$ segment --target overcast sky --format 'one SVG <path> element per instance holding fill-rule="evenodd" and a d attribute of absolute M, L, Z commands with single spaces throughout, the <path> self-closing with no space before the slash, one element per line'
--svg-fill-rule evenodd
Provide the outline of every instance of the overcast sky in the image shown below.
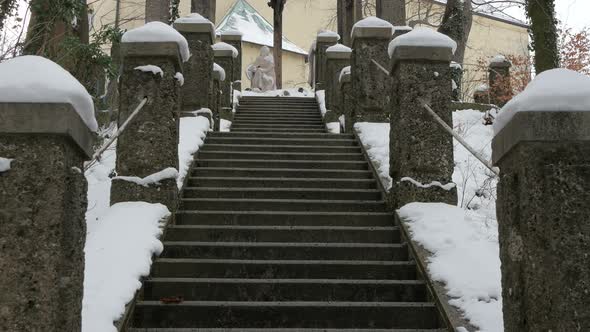
<path fill-rule="evenodd" d="M 581 29 L 585 27 L 590 27 L 590 0 L 555 0 L 557 17 L 562 23 L 568 27 L 571 27 L 577 30 Z M 510 11 L 511 15 L 524 21 L 525 19 L 524 8 L 515 8 Z"/>

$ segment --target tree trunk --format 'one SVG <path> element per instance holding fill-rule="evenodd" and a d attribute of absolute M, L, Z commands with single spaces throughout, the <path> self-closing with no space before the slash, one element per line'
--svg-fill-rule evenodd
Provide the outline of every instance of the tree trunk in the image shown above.
<path fill-rule="evenodd" d="M 204 17 L 208 19 L 215 24 L 216 18 L 215 19 L 216 13 L 216 0 L 191 0 L 191 12 L 200 14 Z"/>
<path fill-rule="evenodd" d="M 274 24 L 274 36 L 273 47 L 275 66 L 276 79 L 276 83 L 277 89 L 282 89 L 282 34 L 283 36 L 282 27 L 282 6 L 276 6 L 274 9 L 274 16 L 273 20 Z"/>
<path fill-rule="evenodd" d="M 438 30 L 439 32 L 448 36 L 457 43 L 457 49 L 454 56 L 454 61 L 458 63 L 463 64 L 467 43 L 472 24 L 472 5 L 471 1 L 452 0 L 448 0 L 442 22 Z"/>
<path fill-rule="evenodd" d="M 170 0 L 145 0 L 145 24 L 154 21 L 159 21 L 168 24 L 170 19 Z"/>
<path fill-rule="evenodd" d="M 24 55 L 37 55 L 44 56 L 51 59 L 55 59 L 58 57 L 59 47 L 67 35 L 74 31 L 70 22 L 65 22 L 63 18 L 57 13 L 56 4 L 51 0 L 31 0 L 31 17 L 23 50 Z"/>
<path fill-rule="evenodd" d="M 389 22 L 395 26 L 406 26 L 406 0 L 376 0 L 376 12 L 378 17 Z"/>
<path fill-rule="evenodd" d="M 534 59 L 536 75 L 544 71 L 559 67 L 559 60 L 558 43 L 556 23 L 554 0 L 526 0 L 526 11 L 530 21 L 530 32 L 532 43 L 532 47 L 535 53 Z"/>

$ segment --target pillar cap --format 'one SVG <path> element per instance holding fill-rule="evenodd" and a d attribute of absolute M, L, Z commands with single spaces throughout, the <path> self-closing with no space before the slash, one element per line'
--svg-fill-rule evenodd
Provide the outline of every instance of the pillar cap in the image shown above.
<path fill-rule="evenodd" d="M 326 49 L 326 55 L 327 59 L 350 59 L 352 53 L 352 49 L 344 45 L 340 44 L 336 44 Z"/>
<path fill-rule="evenodd" d="M 122 58 L 131 57 L 159 57 L 168 58 L 174 62 L 175 68 L 177 71 L 182 73 L 182 62 L 178 44 L 174 42 L 128 42 L 121 44 L 121 54 Z"/>
<path fill-rule="evenodd" d="M 497 55 L 491 59 L 490 62 L 489 67 L 492 68 L 509 68 L 513 65 L 511 63 L 505 56 L 501 55 Z"/>
<path fill-rule="evenodd" d="M 5 134 L 43 134 L 68 136 L 89 160 L 93 154 L 93 147 L 95 140 L 95 136 L 81 118 L 72 105 L 65 103 L 14 103 L 6 102 L 0 104 L 0 133 Z"/>
<path fill-rule="evenodd" d="M 223 42 L 219 42 L 211 46 L 214 52 L 214 57 L 228 57 L 237 58 L 239 55 L 239 51 L 233 46 L 229 44 Z"/>
<path fill-rule="evenodd" d="M 453 53 L 452 48 L 436 46 L 397 46 L 394 50 L 391 56 L 390 67 L 390 73 L 393 74 L 394 69 L 401 61 L 414 60 L 423 60 L 437 62 L 450 62 L 453 57 Z"/>
<path fill-rule="evenodd" d="M 318 33 L 316 38 L 317 42 L 324 43 L 337 43 L 341 38 L 339 34 L 335 32 L 327 30 L 323 31 L 321 31 Z"/>
<path fill-rule="evenodd" d="M 243 37 L 243 33 L 237 30 L 227 30 L 229 31 L 225 31 L 221 32 L 220 37 L 221 41 L 242 41 Z"/>
<path fill-rule="evenodd" d="M 391 39 L 394 31 L 394 28 L 392 24 L 386 21 L 376 17 L 371 16 L 359 21 L 353 26 L 351 34 L 351 42 L 354 43 L 355 39 L 359 38 L 376 39 Z"/>
<path fill-rule="evenodd" d="M 564 143 L 576 141 L 588 141 L 590 145 L 590 111 L 563 111 L 559 112 L 541 111 L 526 111 L 519 112 L 497 133 L 492 142 L 492 160 L 495 165 L 518 144 L 522 142 L 562 142 Z"/>
<path fill-rule="evenodd" d="M 180 32 L 189 33 L 205 33 L 211 36 L 211 44 L 215 39 L 215 28 L 212 22 L 204 17 L 197 13 L 192 13 L 188 15 L 177 19 L 174 23 L 174 28 Z"/>

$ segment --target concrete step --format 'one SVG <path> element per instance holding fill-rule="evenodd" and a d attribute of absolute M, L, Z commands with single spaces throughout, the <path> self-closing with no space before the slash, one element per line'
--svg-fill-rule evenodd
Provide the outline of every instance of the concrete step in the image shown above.
<path fill-rule="evenodd" d="M 277 183 L 270 180 L 276 178 L 283 178 L 284 184 L 291 184 L 289 180 L 302 179 L 299 181 L 308 181 L 302 186 L 309 187 L 309 181 L 313 181 L 318 180 L 319 188 L 330 188 L 329 184 L 321 183 L 334 179 L 354 181 L 364 179 L 373 179 L 373 173 L 368 170 L 345 170 L 286 168 L 257 168 L 251 167 L 247 168 L 241 167 L 201 167 L 192 169 L 191 177 L 227 177 L 227 180 L 237 183 L 247 183 L 237 181 L 242 179 L 234 179 L 234 177 L 250 177 L 254 180 L 270 179 L 265 182 L 273 185 L 260 185 L 265 186 L 275 187 Z M 339 187 L 339 181 L 334 181 L 335 188 L 348 188 L 348 184 L 343 184 Z M 189 186 L 199 186 L 195 179 L 189 179 Z"/>
<path fill-rule="evenodd" d="M 241 129 L 247 129 L 251 130 L 259 128 L 260 129 L 265 129 L 284 130 L 292 132 L 297 129 L 319 129 L 324 130 L 324 125 L 320 122 L 315 124 L 275 124 L 253 123 L 243 123 L 245 124 L 237 123 L 232 123 L 232 129 L 240 130 Z"/>
<path fill-rule="evenodd" d="M 283 152 L 288 153 L 292 152 L 297 153 L 362 153 L 360 147 L 350 146 L 313 146 L 281 145 L 249 145 L 241 144 L 243 145 L 233 144 L 206 144 L 200 148 L 200 152 L 207 151 L 231 151 L 254 152 Z"/>
<path fill-rule="evenodd" d="M 324 189 L 314 188 L 307 188 L 273 187 L 269 188 L 261 187 L 227 187 L 219 185 L 219 187 L 190 187 L 184 188 L 183 195 L 184 198 L 225 198 L 268 199 L 274 198 L 279 199 L 289 199 L 340 200 L 381 200 L 382 196 L 381 191 L 377 189 L 362 190 L 356 189 L 336 189 L 328 188 Z"/>
<path fill-rule="evenodd" d="M 307 114 L 303 113 L 303 114 L 287 112 L 283 112 L 271 113 L 267 112 L 255 113 L 236 113 L 234 120 L 249 119 L 255 119 L 259 120 L 270 119 L 298 120 L 318 120 L 316 119 L 322 120 L 321 116 L 319 112 Z"/>
<path fill-rule="evenodd" d="M 323 278 L 347 280 L 352 279 L 388 279 L 393 280 L 397 279 L 412 280 L 416 278 L 416 266 L 414 262 L 408 261 L 348 261 L 342 260 L 338 261 L 324 260 L 234 260 L 212 259 L 183 259 L 159 258 L 154 261 L 152 273 L 152 277 L 185 278 L 273 278 L 296 279 L 314 279 Z"/>
<path fill-rule="evenodd" d="M 276 132 L 277 130 L 281 130 L 281 128 L 272 127 L 258 127 L 260 126 L 252 127 L 240 126 L 236 126 L 235 129 L 236 132 Z M 323 128 L 316 127 L 314 128 L 296 128 L 288 129 L 289 132 L 296 133 L 324 133 L 327 131 Z M 231 129 L 234 130 L 234 127 Z"/>
<path fill-rule="evenodd" d="M 259 159 L 202 159 L 200 156 L 195 162 L 195 167 L 225 167 L 248 168 L 265 168 L 306 169 L 324 169 L 347 170 L 368 170 L 369 168 L 367 161 L 336 161 L 314 160 L 281 160 Z"/>
<path fill-rule="evenodd" d="M 426 302 L 426 286 L 423 281 L 411 280 L 375 280 L 301 279 L 274 279 L 214 278 L 149 278 L 144 284 L 144 300 L 151 301 L 158 301 L 163 298 L 182 297 L 184 301 L 327 301 L 374 302 Z"/>
<path fill-rule="evenodd" d="M 252 329 L 248 328 L 196 328 L 140 328 L 129 328 L 127 332 L 448 332 L 448 329 L 355 329 L 333 329 L 297 328 L 293 329 L 289 328 L 256 328 Z"/>
<path fill-rule="evenodd" d="M 212 151 L 206 150 L 199 152 L 198 158 L 203 159 L 235 159 L 274 160 L 315 160 L 338 161 L 362 161 L 366 159 L 363 154 L 359 152 L 355 153 L 329 153 L 297 152 L 271 152 L 261 151 L 257 152 L 247 151 Z"/>
<path fill-rule="evenodd" d="M 291 211 L 204 211 L 182 210 L 176 213 L 176 221 L 177 225 L 227 225 L 250 226 L 349 226 L 372 227 L 390 227 L 394 224 L 392 213 L 374 212 L 313 212 Z"/>
<path fill-rule="evenodd" d="M 315 118 L 320 117 L 321 119 L 321 114 L 318 109 L 296 110 L 271 110 L 249 109 L 238 109 L 235 116 L 238 117 L 279 117 L 283 118 L 292 117 L 311 117 Z"/>
<path fill-rule="evenodd" d="M 233 124 L 248 125 L 259 125 L 257 124 L 270 125 L 282 126 L 293 125 L 321 125 L 323 124 L 322 120 L 319 116 L 318 118 L 304 119 L 296 119 L 274 118 L 267 118 L 263 119 L 251 118 L 238 118 L 234 119 Z"/>
<path fill-rule="evenodd" d="M 408 250 L 405 244 L 345 243 L 321 243 L 253 242 L 198 242 L 192 241 L 180 242 L 164 241 L 164 250 L 161 257 L 168 258 L 228 259 L 267 260 L 358 260 L 378 261 L 395 260 L 401 261 L 408 259 Z"/>
<path fill-rule="evenodd" d="M 224 225 L 174 225 L 167 228 L 165 240 L 170 241 L 228 242 L 315 242 L 338 243 L 400 243 L 400 232 L 398 227 L 373 227 L 329 226 L 246 226 Z"/>
<path fill-rule="evenodd" d="M 291 139 L 303 140 L 307 139 L 312 140 L 316 140 L 310 142 L 319 142 L 327 140 L 330 141 L 340 140 L 351 141 L 355 141 L 354 135 L 348 134 L 340 134 L 318 133 L 309 134 L 303 133 L 292 133 L 281 131 L 276 131 L 278 132 L 254 133 L 219 132 L 209 132 L 207 138 L 253 138 L 266 139 L 270 138 Z M 282 142 L 281 145 L 285 145 Z"/>
<path fill-rule="evenodd" d="M 281 199 L 225 199 L 211 198 L 213 199 L 201 198 L 194 199 L 190 198 L 181 198 L 181 206 L 186 210 L 198 210 L 203 211 L 207 210 L 250 211 L 298 211 L 331 212 L 342 212 L 346 211 L 355 212 L 387 212 L 387 207 L 383 201 L 363 201 L 341 200 L 303 200 Z"/>
<path fill-rule="evenodd" d="M 242 105 L 237 107 L 236 113 L 243 114 L 243 113 L 252 112 L 280 113 L 300 113 L 319 114 L 320 112 L 319 107 L 315 105 L 307 106 L 287 106 L 289 105 L 281 106 L 271 105 L 267 106 L 257 105 L 256 106 L 252 105 Z"/>
<path fill-rule="evenodd" d="M 273 97 L 265 96 L 242 96 L 240 100 L 243 101 L 249 101 L 270 102 L 274 103 L 281 102 L 316 102 L 315 96 L 304 97 L 282 96 L 271 96 Z"/>
<path fill-rule="evenodd" d="M 287 327 L 296 328 L 354 328 L 371 326 L 375 328 L 438 328 L 436 308 L 433 303 L 393 302 L 270 302 L 186 301 L 179 304 L 163 304 L 158 301 L 141 301 L 136 304 L 133 325 L 137 326 L 157 328 L 174 327 L 190 327 L 257 328 Z"/>

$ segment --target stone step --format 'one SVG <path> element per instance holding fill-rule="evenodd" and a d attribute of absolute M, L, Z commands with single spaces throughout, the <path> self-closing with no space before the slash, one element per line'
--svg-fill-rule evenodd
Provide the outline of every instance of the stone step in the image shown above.
<path fill-rule="evenodd" d="M 311 328 L 310 329 L 304 328 L 256 328 L 252 329 L 248 328 L 196 328 L 140 328 L 129 328 L 127 332 L 448 332 L 448 329 L 355 329 L 325 329 L 323 328 L 319 329 Z"/>
<path fill-rule="evenodd" d="M 359 260 L 378 261 L 395 260 L 400 261 L 408 259 L 408 250 L 405 244 L 345 243 L 321 243 L 253 242 L 198 242 L 192 241 L 180 242 L 164 241 L 164 250 L 161 257 L 168 258 L 228 259 L 267 260 Z"/>
<path fill-rule="evenodd" d="M 293 120 L 322 120 L 320 113 L 316 113 L 304 114 L 285 112 L 271 113 L 267 112 L 259 113 L 242 113 L 240 112 L 235 115 L 234 120 L 251 119 L 261 120 L 268 119 Z"/>
<path fill-rule="evenodd" d="M 276 132 L 277 130 L 281 130 L 281 128 L 271 127 L 273 126 L 267 127 L 263 127 L 255 126 L 257 127 L 241 126 L 236 126 L 235 129 L 232 125 L 232 131 L 234 128 L 236 132 L 257 132 L 255 133 L 264 132 Z M 322 133 L 326 132 L 325 128 L 321 127 L 316 127 L 314 128 L 294 128 L 288 129 L 289 132 L 298 133 Z"/>
<path fill-rule="evenodd" d="M 382 200 L 382 195 L 380 190 L 376 189 L 363 190 L 355 189 L 339 189 L 327 188 L 323 189 L 317 188 L 296 188 L 279 186 L 270 188 L 266 187 L 259 187 L 252 183 L 255 187 L 226 187 L 218 184 L 219 187 L 185 187 L 183 193 L 183 197 L 188 198 L 234 198 L 257 199 L 284 199 L 331 200 Z"/>
<path fill-rule="evenodd" d="M 322 126 L 323 129 L 324 124 L 322 120 L 318 118 L 319 119 L 305 120 L 295 120 L 273 119 L 258 120 L 238 119 L 234 119 L 232 125 L 232 129 L 235 126 L 245 126 L 266 127 L 271 126 L 279 128 L 288 128 L 290 125 L 294 128 L 298 128 L 312 126 Z"/>
<path fill-rule="evenodd" d="M 245 124 L 237 123 L 232 123 L 232 129 L 240 130 L 241 129 L 248 129 L 250 130 L 259 128 L 260 129 L 267 129 L 282 130 L 293 131 L 297 129 L 317 129 L 324 130 L 324 124 L 320 122 L 315 124 L 276 124 L 254 123 L 243 123 Z"/>
<path fill-rule="evenodd" d="M 311 117 L 315 118 L 320 117 L 321 119 L 321 114 L 319 110 L 315 109 L 299 110 L 272 110 L 250 109 L 238 109 L 235 115 L 236 117 L 240 116 L 259 117 Z"/>
<path fill-rule="evenodd" d="M 436 307 L 433 303 L 415 302 L 272 302 L 186 301 L 179 304 L 163 304 L 158 301 L 139 301 L 135 307 L 134 326 L 158 328 L 173 327 L 192 327 L 207 328 L 213 326 L 223 328 L 267 328 L 280 327 L 303 328 L 354 328 L 371 326 L 375 328 L 438 328 L 438 323 Z"/>
<path fill-rule="evenodd" d="M 288 211 L 200 211 L 182 210 L 176 213 L 176 221 L 177 225 L 227 225 L 250 226 L 347 226 L 374 227 L 389 227 L 395 224 L 392 213 L 374 212 L 322 212 Z"/>
<path fill-rule="evenodd" d="M 370 302 L 426 302 L 426 286 L 423 281 L 411 280 L 400 280 L 306 279 L 269 279 L 219 278 L 149 278 L 144 284 L 144 301 L 158 301 L 163 298 L 182 297 L 184 301 L 327 301 Z"/>
<path fill-rule="evenodd" d="M 414 262 L 408 261 L 348 261 L 342 260 L 338 261 L 322 260 L 234 260 L 212 259 L 185 259 L 157 258 L 153 264 L 152 277 L 182 278 L 273 278 L 296 279 L 311 279 L 324 278 L 345 280 L 350 279 L 388 279 L 393 280 L 397 279 L 412 280 L 416 278 L 416 266 Z"/>
<path fill-rule="evenodd" d="M 265 102 L 266 101 L 275 103 L 280 102 L 292 101 L 297 102 L 315 102 L 316 100 L 315 96 L 304 97 L 284 96 L 270 96 L 272 97 L 266 96 L 242 96 L 240 100 L 245 101 L 261 101 Z"/>
<path fill-rule="evenodd" d="M 207 137 L 205 143 L 218 144 L 261 145 L 297 145 L 325 147 L 326 146 L 358 146 L 357 142 L 352 139 L 333 138 L 325 137 L 317 138 L 292 136 L 288 137 L 271 137 L 277 133 L 268 132 L 269 136 L 255 137 L 257 133 L 251 133 L 253 136 L 247 135 L 250 133 L 239 133 L 233 132 L 232 135 L 218 136 Z"/>
<path fill-rule="evenodd" d="M 280 103 L 252 101 L 244 100 L 240 100 L 238 107 L 296 107 L 317 107 L 318 103 L 314 101 L 308 102 L 295 102 L 285 101 Z"/>
<path fill-rule="evenodd" d="M 350 134 L 340 134 L 318 133 L 307 134 L 305 133 L 292 133 L 281 131 L 276 131 L 278 132 L 254 133 L 219 132 L 212 132 L 208 133 L 207 139 L 214 138 L 253 138 L 265 139 L 272 138 L 291 139 L 304 140 L 306 139 L 315 140 L 311 142 L 321 142 L 327 140 L 331 141 L 342 140 L 355 142 L 354 136 Z M 281 143 L 281 145 L 287 145 L 282 143 Z"/>
<path fill-rule="evenodd" d="M 182 198 L 180 203 L 183 209 L 205 211 L 205 210 L 252 211 L 303 211 L 342 212 L 346 211 L 355 212 L 387 212 L 387 207 L 383 201 L 364 201 L 342 200 L 302 200 L 280 199 L 244 199 L 198 198 L 194 199 L 190 198 Z"/>
<path fill-rule="evenodd" d="M 316 104 L 304 105 L 261 105 L 263 104 L 251 105 L 244 104 L 237 107 L 236 112 L 239 113 L 251 111 L 268 112 L 309 112 L 319 114 L 319 108 Z"/>
<path fill-rule="evenodd" d="M 195 162 L 195 167 L 225 167 L 248 168 L 260 168 L 311 169 L 324 169 L 347 170 L 368 170 L 369 168 L 367 161 L 337 161 L 315 160 L 281 160 L 259 159 L 203 159 L 199 157 Z"/>
<path fill-rule="evenodd" d="M 170 241 L 228 242 L 315 242 L 338 243 L 400 243 L 400 232 L 398 227 L 376 227 L 310 226 L 246 226 L 224 225 L 174 225 L 167 228 L 165 240 Z"/>
<path fill-rule="evenodd" d="M 262 168 L 226 167 L 201 167 L 195 168 L 191 171 L 191 177 L 227 177 L 227 180 L 238 183 L 238 180 L 245 180 L 243 179 L 234 179 L 235 177 L 244 178 L 250 177 L 256 180 L 270 179 L 265 183 L 274 183 L 271 185 L 263 185 L 266 186 L 276 187 L 277 182 L 270 181 L 275 178 L 283 178 L 284 184 L 292 184 L 288 181 L 298 179 L 300 184 L 303 181 L 308 181 L 302 186 L 309 187 L 309 181 L 313 181 L 318 180 L 319 188 L 329 188 L 329 184 L 327 185 L 320 181 L 331 181 L 333 179 L 354 181 L 364 179 L 373 179 L 373 173 L 368 170 L 345 170 L 286 168 Z M 197 186 L 196 180 L 191 178 L 189 181 L 189 186 Z M 339 181 L 334 181 L 334 186 L 339 187 Z M 348 188 L 348 184 L 342 184 L 343 188 Z"/>
<path fill-rule="evenodd" d="M 301 124 L 305 125 L 310 124 L 317 124 L 318 122 L 323 123 L 320 116 L 315 117 L 301 118 L 271 117 L 257 117 L 242 116 L 234 118 L 233 124 L 273 124 L 282 125 L 295 124 L 293 125 Z"/>
<path fill-rule="evenodd" d="M 199 151 L 220 151 L 265 152 L 277 152 L 312 153 L 362 153 L 361 148 L 353 146 L 308 146 L 286 145 L 249 145 L 241 144 L 243 145 L 233 144 L 206 144 L 201 147 Z"/>
<path fill-rule="evenodd" d="M 272 152 L 260 151 L 256 152 L 248 151 L 212 151 L 206 150 L 199 152 L 198 157 L 200 159 L 239 159 L 244 160 L 248 159 L 261 160 L 314 160 L 339 161 L 362 161 L 366 159 L 363 154 L 359 152 L 355 153 L 337 153 L 287 152 Z"/>

